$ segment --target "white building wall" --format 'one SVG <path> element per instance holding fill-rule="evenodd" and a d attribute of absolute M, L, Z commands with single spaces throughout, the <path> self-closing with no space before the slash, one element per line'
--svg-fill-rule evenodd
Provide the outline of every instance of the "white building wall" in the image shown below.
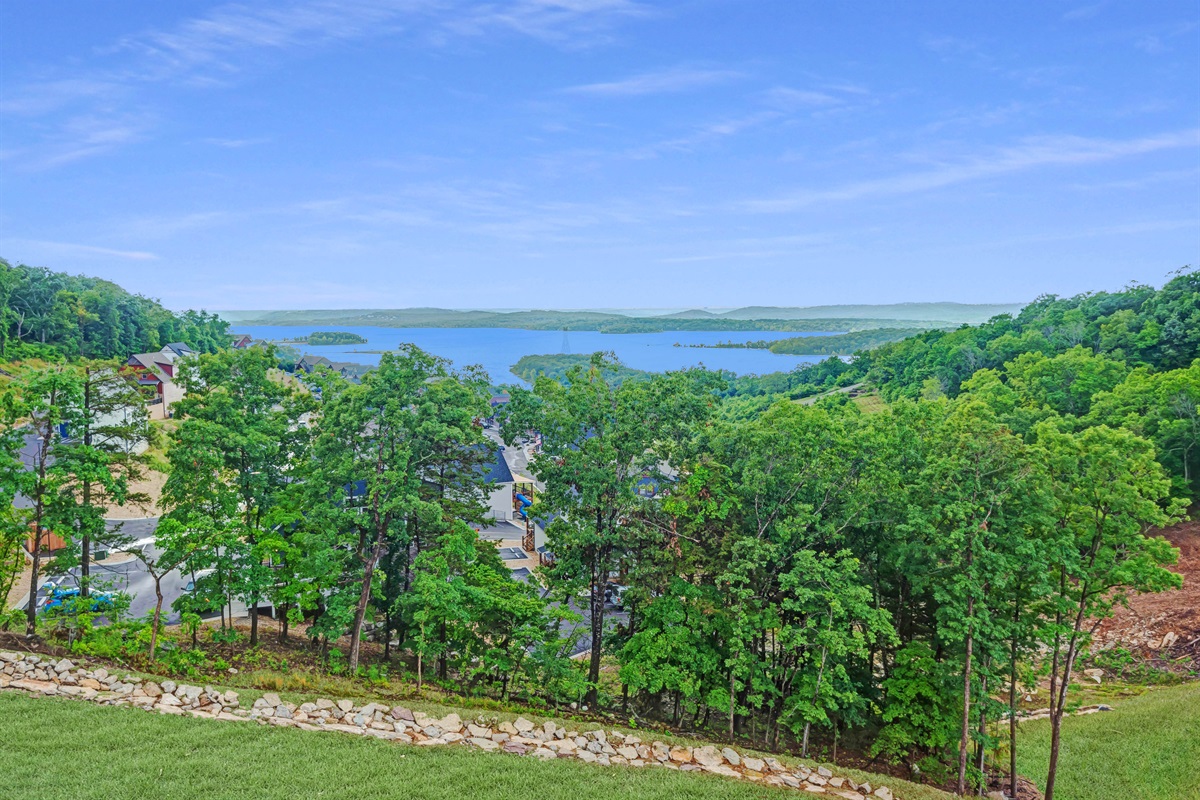
<path fill-rule="evenodd" d="M 488 514 L 496 520 L 513 520 L 512 497 L 512 483 L 505 483 L 497 485 L 489 495 L 488 500 L 489 507 Z"/>

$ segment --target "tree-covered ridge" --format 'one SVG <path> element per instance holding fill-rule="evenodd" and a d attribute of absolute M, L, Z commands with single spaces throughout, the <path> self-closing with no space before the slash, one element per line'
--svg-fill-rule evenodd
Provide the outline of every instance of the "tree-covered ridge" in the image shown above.
<path fill-rule="evenodd" d="M 958 395 L 964 381 L 981 369 L 996 369 L 1024 354 L 1037 353 L 1050 357 L 1080 346 L 1107 359 L 1158 371 L 1184 368 L 1200 355 L 1200 270 L 1182 270 L 1160 289 L 1136 284 L 1123 291 L 1086 293 L 1065 299 L 1050 295 L 1036 299 L 1015 316 L 1001 315 L 985 324 L 951 331 L 933 330 L 856 355 L 853 379 L 868 379 L 891 397 L 918 397 L 932 378 L 939 390 L 950 396 Z"/>
<path fill-rule="evenodd" d="M 0 258 L 0 359 L 39 357 L 60 358 L 122 358 L 134 353 L 154 351 L 171 342 L 183 342 L 201 352 L 211 352 L 228 345 L 228 324 L 217 316 L 203 311 L 172 312 L 150 298 L 130 293 L 110 281 L 7 262 Z"/>
<path fill-rule="evenodd" d="M 227 317 L 243 325 L 357 326 L 459 328 L 511 328 L 535 330 L 584 330 L 608 333 L 645 333 L 669 331 L 841 331 L 886 327 L 917 329 L 945 326 L 944 321 L 852 317 L 771 319 L 757 317 L 746 319 L 713 315 L 637 317 L 605 312 L 540 310 L 508 312 L 480 311 L 463 311 L 429 308 L 386 310 L 382 309 L 302 310 L 247 312 L 228 312 Z"/>
<path fill-rule="evenodd" d="M 365 344 L 368 340 L 360 335 L 351 332 L 339 331 L 316 331 L 306 336 L 279 340 L 285 344 L 308 344 L 314 346 L 321 346 L 355 344 Z"/>
<path fill-rule="evenodd" d="M 915 331 L 910 328 L 874 328 L 876 329 L 858 330 L 841 334 L 796 337 L 774 340 L 760 340 L 742 343 L 738 342 L 726 342 L 714 344 L 697 344 L 688 346 L 700 348 L 765 349 L 778 354 L 809 355 L 850 355 L 858 351 L 871 349 L 912 336 Z"/>
<path fill-rule="evenodd" d="M 585 367 L 590 363 L 592 356 L 588 354 L 547 354 L 543 355 L 526 355 L 510 368 L 512 373 L 523 380 L 532 383 L 538 376 L 545 376 L 557 380 L 562 380 L 572 368 Z M 613 368 L 613 378 L 618 382 L 630 379 L 645 379 L 650 377 L 652 373 L 616 364 Z"/>

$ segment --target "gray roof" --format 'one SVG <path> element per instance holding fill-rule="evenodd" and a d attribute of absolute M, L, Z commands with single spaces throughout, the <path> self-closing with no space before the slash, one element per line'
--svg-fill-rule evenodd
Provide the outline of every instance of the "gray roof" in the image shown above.
<path fill-rule="evenodd" d="M 488 470 L 485 475 L 485 481 L 489 483 L 510 483 L 514 482 L 514 478 L 507 462 L 504 456 L 504 452 L 497 447 L 494 451 L 494 458 L 493 462 L 484 468 Z"/>

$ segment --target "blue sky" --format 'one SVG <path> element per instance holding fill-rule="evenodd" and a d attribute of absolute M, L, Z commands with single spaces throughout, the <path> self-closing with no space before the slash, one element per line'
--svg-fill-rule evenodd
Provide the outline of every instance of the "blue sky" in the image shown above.
<path fill-rule="evenodd" d="M 1190 2 L 905 3 L 784 0 L 492 0 L 372 0 L 241 3 L 57 2 L 0 3 L 0 257 L 106 277 L 179 308 L 728 306 L 941 300 L 989 303 L 1162 281 L 1170 270 L 1200 262 L 1200 7 Z"/>

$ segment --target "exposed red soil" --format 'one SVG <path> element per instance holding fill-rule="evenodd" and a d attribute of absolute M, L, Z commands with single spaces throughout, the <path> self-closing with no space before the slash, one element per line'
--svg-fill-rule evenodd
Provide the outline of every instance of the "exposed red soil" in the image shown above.
<path fill-rule="evenodd" d="M 1102 647 L 1119 645 L 1163 668 L 1181 671 L 1200 669 L 1200 519 L 1200 508 L 1193 508 L 1190 520 L 1159 532 L 1180 551 L 1178 563 L 1170 568 L 1184 578 L 1182 589 L 1155 594 L 1146 594 L 1130 597 L 1128 608 L 1118 608 L 1112 618 L 1102 622 L 1096 634 L 1096 643 Z"/>

